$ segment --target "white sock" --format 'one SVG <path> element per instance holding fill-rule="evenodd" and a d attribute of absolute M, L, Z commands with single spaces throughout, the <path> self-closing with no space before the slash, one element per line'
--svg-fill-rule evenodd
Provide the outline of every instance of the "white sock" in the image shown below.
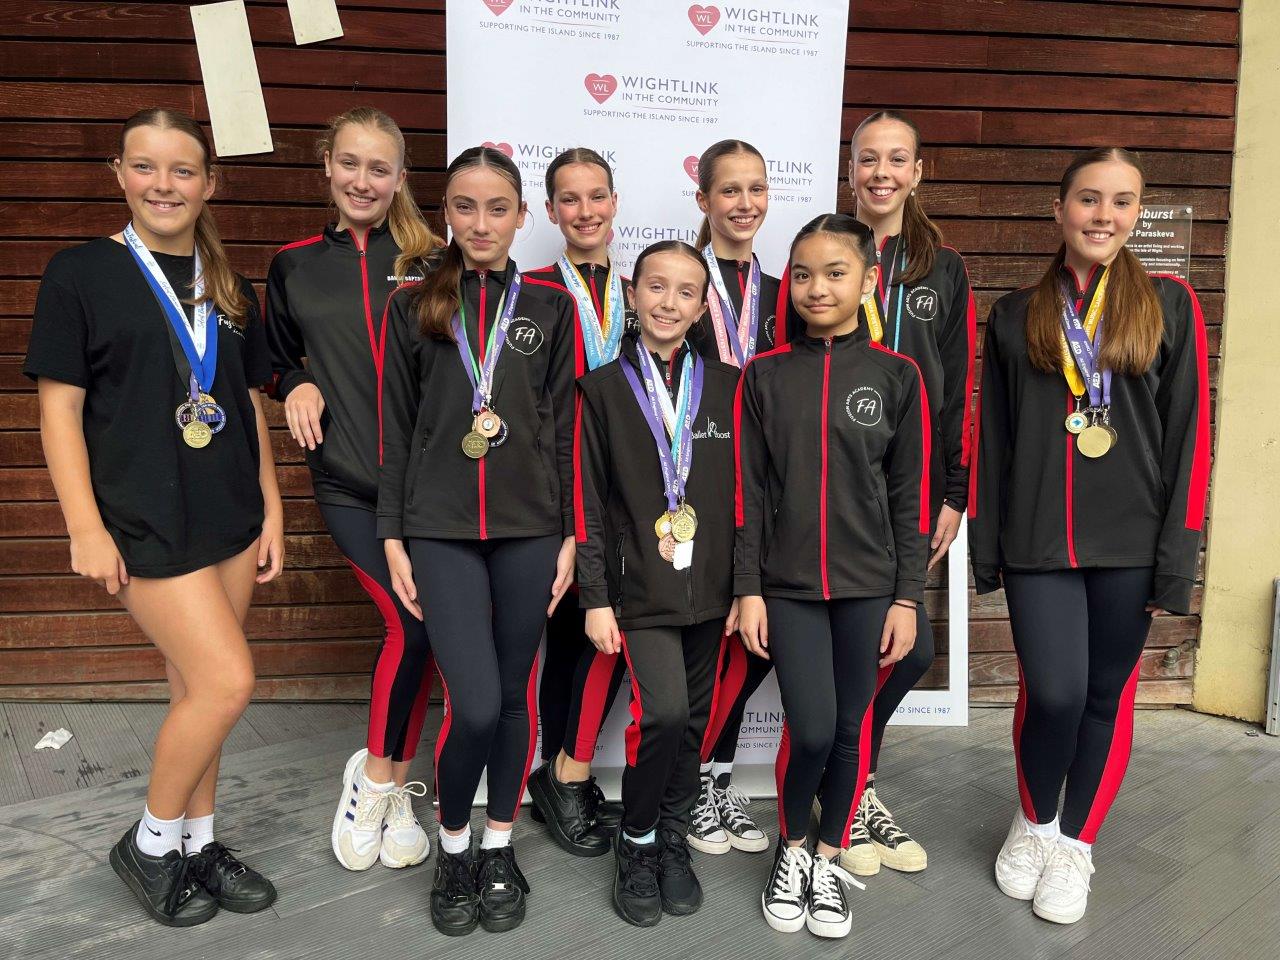
<path fill-rule="evenodd" d="M 441 828 L 438 837 L 441 850 L 452 855 L 459 855 L 470 849 L 471 841 L 471 829 L 469 824 L 460 834 L 452 835 Z"/>
<path fill-rule="evenodd" d="M 1058 841 L 1069 847 L 1077 849 L 1087 854 L 1091 855 L 1091 850 L 1092 844 L 1084 842 L 1076 838 L 1070 837 L 1061 833 L 1058 837 Z"/>
<path fill-rule="evenodd" d="M 725 763 L 721 762 L 713 762 L 711 765 L 711 775 L 718 785 L 727 784 L 731 778 L 733 766 L 732 762 Z"/>
<path fill-rule="evenodd" d="M 651 829 L 647 833 L 637 836 L 624 831 L 624 835 L 629 842 L 636 846 L 656 844 L 656 830 Z"/>
<path fill-rule="evenodd" d="M 144 806 L 144 813 L 136 832 L 136 843 L 142 853 L 154 857 L 162 857 L 170 851 L 181 851 L 184 816 L 171 820 L 165 820 L 155 817 L 148 808 Z"/>
<path fill-rule="evenodd" d="M 1049 824 L 1038 824 L 1029 820 L 1024 814 L 1024 818 L 1028 831 L 1032 834 L 1039 837 L 1047 839 L 1055 839 L 1059 837 L 1060 833 L 1059 819 L 1056 816 Z"/>
<path fill-rule="evenodd" d="M 712 763 L 704 763 L 700 765 L 700 778 L 706 778 L 710 776 L 713 765 Z"/>
<path fill-rule="evenodd" d="M 373 792 L 382 793 L 391 791 L 396 786 L 394 782 L 380 783 L 373 781 L 366 775 L 361 774 L 361 789 L 369 790 Z"/>
<path fill-rule="evenodd" d="M 213 841 L 214 837 L 213 827 L 214 813 L 206 816 L 185 819 L 183 826 L 183 845 L 184 853 L 189 854 L 200 852 L 204 846 Z"/>
<path fill-rule="evenodd" d="M 510 845 L 512 832 L 511 826 L 504 830 L 499 830 L 486 826 L 483 833 L 481 843 L 481 849 L 491 849 Z"/>

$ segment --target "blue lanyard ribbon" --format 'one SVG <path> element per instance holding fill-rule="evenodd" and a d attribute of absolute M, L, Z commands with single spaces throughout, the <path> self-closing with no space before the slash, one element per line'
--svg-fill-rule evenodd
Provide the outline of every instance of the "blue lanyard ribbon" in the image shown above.
<path fill-rule="evenodd" d="M 623 294 L 620 273 L 611 266 L 607 276 L 603 318 L 597 314 L 593 298 L 575 267 L 566 255 L 562 255 L 557 262 L 567 286 L 577 305 L 577 312 L 589 369 L 593 370 L 618 357 L 625 325 Z"/>
<path fill-rule="evenodd" d="M 1070 353 L 1083 379 L 1089 398 L 1090 406 L 1095 408 L 1110 406 L 1112 374 L 1110 369 L 1100 369 L 1097 358 L 1102 346 L 1105 315 L 1099 315 L 1092 340 L 1087 331 L 1083 320 L 1076 306 L 1073 292 L 1064 284 L 1064 308 L 1062 318 L 1063 331 L 1070 349 Z"/>
<path fill-rule="evenodd" d="M 451 321 L 456 345 L 464 367 L 473 389 L 472 413 L 477 413 L 484 408 L 488 408 L 492 399 L 494 373 L 499 356 L 506 342 L 508 329 L 514 316 L 522 282 L 520 275 L 514 272 L 499 308 L 499 318 L 491 332 L 482 364 L 478 366 L 469 344 L 463 314 L 463 293 L 459 292 L 459 311 L 455 313 Z"/>
<path fill-rule="evenodd" d="M 644 374 L 643 385 L 632 365 L 624 361 L 621 366 L 649 427 L 658 451 L 668 509 L 673 512 L 684 499 L 687 480 L 691 470 L 693 423 L 700 405 L 705 369 L 702 359 L 693 351 L 687 352 L 682 365 L 676 400 L 668 428 L 665 407 L 672 407 L 666 388 L 658 383 L 662 376 L 641 342 L 637 342 L 638 359 Z"/>

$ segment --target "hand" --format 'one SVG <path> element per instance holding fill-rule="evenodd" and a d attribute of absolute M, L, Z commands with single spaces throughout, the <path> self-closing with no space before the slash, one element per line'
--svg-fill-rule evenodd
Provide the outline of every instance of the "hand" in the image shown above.
<path fill-rule="evenodd" d="M 743 642 L 750 652 L 765 659 L 770 659 L 768 651 L 768 631 L 766 606 L 762 596 L 743 596 L 738 599 L 738 629 Z"/>
<path fill-rule="evenodd" d="M 601 652 L 607 654 L 616 654 L 622 651 L 622 636 L 613 611 L 610 607 L 590 608 L 586 614 L 585 633 L 593 645 Z"/>
<path fill-rule="evenodd" d="M 122 556 L 113 539 L 103 525 L 79 535 L 73 534 L 70 539 L 71 565 L 73 572 L 103 584 L 110 595 L 115 596 L 122 586 L 129 584 L 129 579 Z"/>
<path fill-rule="evenodd" d="M 914 606 L 908 607 L 895 602 L 890 607 L 885 619 L 880 646 L 880 653 L 884 655 L 879 661 L 879 666 L 884 667 L 899 661 L 914 647 L 916 639 L 917 612 Z"/>
<path fill-rule="evenodd" d="M 404 607 L 417 619 L 421 621 L 423 616 L 421 608 L 416 599 L 416 587 L 413 579 L 412 564 L 401 539 L 386 539 L 384 543 L 384 550 L 387 560 L 393 588 Z"/>
<path fill-rule="evenodd" d="M 726 619 L 724 630 L 725 636 L 731 636 L 738 628 L 740 605 L 740 599 L 735 597 L 732 603 L 730 611 Z"/>
<path fill-rule="evenodd" d="M 268 515 L 264 520 L 258 547 L 257 565 L 260 571 L 256 577 L 257 584 L 264 584 L 274 579 L 281 573 L 284 560 L 284 532 L 282 515 Z"/>
<path fill-rule="evenodd" d="M 291 435 L 299 445 L 315 451 L 317 445 L 322 443 L 321 417 L 325 408 L 325 402 L 318 387 L 314 383 L 303 382 L 290 391 L 284 403 L 285 417 Z"/>
<path fill-rule="evenodd" d="M 1152 603 L 1145 604 L 1145 611 L 1149 613 L 1152 617 L 1167 616 L 1169 615 L 1168 611 L 1159 607 Z"/>
<path fill-rule="evenodd" d="M 550 617 L 573 582 L 574 578 L 576 551 L 576 543 L 574 537 L 566 537 L 563 542 L 557 558 L 555 582 L 553 582 L 551 602 L 547 609 L 547 616 Z"/>
<path fill-rule="evenodd" d="M 940 509 L 935 532 L 930 543 L 930 547 L 933 552 L 928 563 L 928 569 L 932 569 L 946 554 L 950 546 L 957 536 L 961 519 L 964 514 L 945 504 Z"/>

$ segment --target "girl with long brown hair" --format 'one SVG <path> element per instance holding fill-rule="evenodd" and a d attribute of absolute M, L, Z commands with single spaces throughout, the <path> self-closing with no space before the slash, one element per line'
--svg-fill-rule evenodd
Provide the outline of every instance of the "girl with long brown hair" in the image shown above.
<path fill-rule="evenodd" d="M 399 282 L 422 279 L 423 261 L 441 244 L 419 212 L 408 185 L 404 136 L 392 118 L 373 107 L 356 107 L 332 118 L 316 145 L 327 176 L 333 220 L 318 234 L 283 246 L 272 260 L 267 279 L 267 333 L 273 368 L 273 396 L 282 402 L 291 436 L 305 452 L 318 505 L 327 529 L 384 620 L 384 634 L 372 670 L 369 720 L 365 745 L 348 760 L 331 831 L 331 846 L 338 861 L 349 870 L 365 870 L 377 862 L 395 868 L 415 865 L 429 856 L 429 840 L 412 812 L 412 796 L 425 794 L 425 785 L 407 782 L 426 712 L 432 669 L 428 639 L 422 623 L 396 599 L 376 525 L 382 364 L 386 341 L 385 310 L 387 298 Z"/>
<path fill-rule="evenodd" d="M 979 595 L 1004 587 L 1020 672 L 1013 741 L 1021 805 L 994 866 L 997 885 L 1010 897 L 1031 901 L 1038 917 L 1071 924 L 1085 913 L 1093 867 L 1092 845 L 1121 784 L 1129 757 L 1141 655 L 1153 616 L 1190 613 L 1209 474 L 1209 400 L 1206 335 L 1200 305 L 1189 284 L 1170 275 L 1149 275 L 1125 245 L 1140 212 L 1145 180 L 1137 155 L 1113 146 L 1083 152 L 1066 167 L 1053 208 L 1064 241 L 1037 285 L 1006 295 L 993 306 L 986 333 L 970 510 L 973 570 Z"/>
<path fill-rule="evenodd" d="M 389 300 L 383 376 L 382 462 L 377 517 L 395 592 L 408 611 L 425 622 L 448 704 L 436 751 L 436 784 L 441 828 L 431 908 L 434 925 L 448 935 L 468 934 L 479 924 L 490 930 L 510 930 L 523 921 L 528 884 L 517 865 L 510 837 L 536 747 L 536 652 L 547 620 L 572 582 L 574 559 L 573 446 L 574 304 L 562 291 L 523 279 L 510 256 L 510 246 L 526 215 L 519 169 L 499 150 L 478 146 L 464 151 L 448 166 L 443 207 L 451 242 L 428 266 L 423 282 L 403 286 Z M 487 821 L 478 856 L 471 852 L 470 809 L 483 770 L 487 771 Z"/>
<path fill-rule="evenodd" d="M 39 382 L 43 449 L 70 535 L 71 570 L 105 585 L 164 656 L 171 706 L 157 737 L 144 814 L 110 851 L 109 862 L 152 918 L 168 926 L 205 923 L 221 908 L 244 913 L 265 909 L 276 899 L 273 886 L 213 836 L 214 807 L 221 745 L 248 703 L 256 680 L 243 626 L 254 586 L 277 577 L 283 562 L 283 515 L 259 390 L 271 375 L 257 300 L 250 285 L 231 269 L 208 204 L 218 182 L 205 132 L 184 113 L 154 107 L 131 116 L 122 129 L 119 155 L 111 161 L 132 217 L 122 232 L 63 251 L 52 259 L 41 282 L 24 372 Z"/>

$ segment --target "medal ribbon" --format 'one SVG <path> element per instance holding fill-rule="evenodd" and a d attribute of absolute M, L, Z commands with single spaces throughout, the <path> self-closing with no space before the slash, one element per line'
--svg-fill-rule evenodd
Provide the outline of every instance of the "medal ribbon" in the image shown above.
<path fill-rule="evenodd" d="M 189 389 L 193 400 L 197 400 L 200 390 L 210 394 L 216 371 L 217 355 L 217 323 L 208 322 L 214 309 L 211 301 L 198 302 L 194 309 L 194 321 L 190 327 L 187 322 L 183 305 L 151 253 L 143 243 L 130 223 L 125 227 L 123 234 L 126 244 L 157 299 L 175 335 L 190 366 Z M 193 268 L 194 280 L 193 291 L 197 302 L 205 295 L 201 259 L 197 248 L 194 252 Z"/>
<path fill-rule="evenodd" d="M 473 387 L 472 414 L 488 406 L 492 398 L 494 374 L 499 356 L 506 342 L 508 329 L 514 316 L 522 282 L 520 275 L 514 272 L 508 288 L 504 293 L 498 308 L 499 317 L 489 332 L 483 363 L 478 365 L 469 344 L 465 322 L 465 299 L 463 291 L 459 289 L 459 309 L 454 315 L 451 322 L 456 344 L 464 368 Z"/>
<path fill-rule="evenodd" d="M 757 257 L 753 255 L 743 302 L 742 317 L 736 315 L 712 247 L 709 243 L 702 252 L 707 263 L 715 296 L 708 297 L 708 306 L 721 360 L 741 368 L 755 356 L 759 327 L 759 297 L 761 285 L 761 271 Z"/>
<path fill-rule="evenodd" d="M 883 342 L 884 324 L 882 317 L 888 317 L 895 271 L 900 258 L 905 273 L 906 267 L 905 244 L 902 244 L 902 255 L 899 259 L 897 249 L 891 262 L 887 280 L 881 275 L 879 283 L 881 298 L 878 304 L 875 294 L 868 298 L 863 305 L 871 338 L 875 342 Z M 900 331 L 904 292 L 903 287 L 899 284 L 895 331 L 895 350 Z"/>
<path fill-rule="evenodd" d="M 565 254 L 557 262 L 570 293 L 575 299 L 589 369 L 593 370 L 617 357 L 620 349 L 625 323 L 623 316 L 624 302 L 620 272 L 610 266 L 606 282 L 606 293 L 603 306 L 604 318 L 598 317 L 592 296 L 583 283 L 578 271 Z"/>
<path fill-rule="evenodd" d="M 1078 398 L 1088 392 L 1090 406 L 1096 408 L 1110 405 L 1112 370 L 1099 370 L 1097 356 L 1101 349 L 1103 318 L 1108 272 L 1104 271 L 1083 321 L 1076 307 L 1075 298 L 1063 284 L 1064 306 L 1061 321 L 1060 341 L 1062 353 L 1062 368 L 1073 394 Z"/>
<path fill-rule="evenodd" d="M 666 410 L 673 408 L 668 395 L 663 406 L 659 397 L 667 395 L 665 386 L 660 385 L 661 375 L 643 345 L 637 341 L 639 361 L 644 373 L 643 385 L 631 364 L 623 362 L 621 366 L 654 438 L 663 475 L 665 494 L 669 511 L 675 511 L 684 498 L 686 483 L 691 470 L 693 425 L 700 403 L 705 369 L 702 359 L 693 351 L 687 352 L 682 365 L 676 401 L 671 414 L 671 430 L 666 429 Z"/>

